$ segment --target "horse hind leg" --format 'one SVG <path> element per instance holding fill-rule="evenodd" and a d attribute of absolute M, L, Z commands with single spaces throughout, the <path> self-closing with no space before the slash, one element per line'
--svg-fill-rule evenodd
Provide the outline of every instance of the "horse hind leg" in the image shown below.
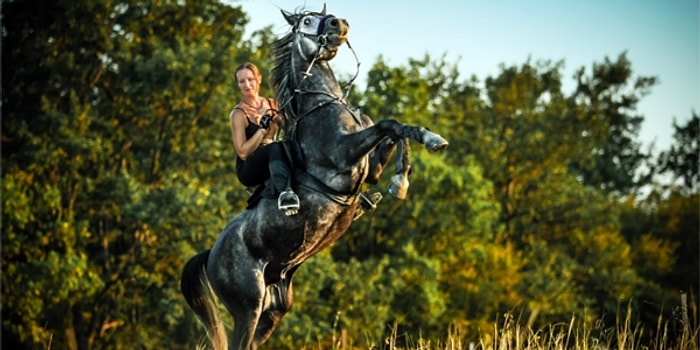
<path fill-rule="evenodd" d="M 209 335 L 212 345 L 215 350 L 224 350 L 228 348 L 226 333 L 215 301 L 213 292 L 207 276 L 205 268 L 210 252 L 211 251 L 207 250 L 197 254 L 188 261 L 183 269 L 181 280 L 181 291 L 186 301 L 204 325 Z"/>
<path fill-rule="evenodd" d="M 293 302 L 293 295 L 291 279 L 291 275 L 287 273 L 287 277 L 273 284 L 267 286 L 264 306 L 255 333 L 255 344 L 262 344 L 268 340 L 271 335 L 278 326 L 283 316 L 291 309 Z"/>
<path fill-rule="evenodd" d="M 234 320 L 234 328 L 230 350 L 254 350 L 259 346 L 254 337 L 255 331 L 260 314 L 260 308 L 236 311 L 232 311 L 229 307 L 229 311 L 232 313 Z"/>
<path fill-rule="evenodd" d="M 235 270 L 238 274 L 234 276 L 226 276 L 227 271 L 233 271 L 221 266 L 217 266 L 214 268 L 218 277 L 214 282 L 213 286 L 216 291 L 219 298 L 233 318 L 233 331 L 229 345 L 229 350 L 252 350 L 258 348 L 254 341 L 255 330 L 262 311 L 263 305 L 265 287 L 262 277 L 262 268 L 251 266 L 247 268 L 240 268 Z"/>
<path fill-rule="evenodd" d="M 261 283 L 254 282 L 249 284 L 243 283 L 239 283 L 240 288 L 234 288 L 230 287 L 222 289 L 217 285 L 218 294 L 220 299 L 234 319 L 234 325 L 232 335 L 229 345 L 229 350 L 255 350 L 257 346 L 254 341 L 254 336 L 256 327 L 261 314 L 263 298 L 261 288 Z M 241 294 L 236 294 L 234 291 L 240 292 L 245 289 Z"/>

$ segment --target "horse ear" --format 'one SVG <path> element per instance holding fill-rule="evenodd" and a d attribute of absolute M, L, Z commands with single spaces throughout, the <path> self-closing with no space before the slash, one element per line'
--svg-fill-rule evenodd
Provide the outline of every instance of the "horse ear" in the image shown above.
<path fill-rule="evenodd" d="M 294 15 L 291 13 L 282 9 L 280 10 L 285 19 L 288 23 L 289 25 L 294 26 L 296 21 L 295 20 Z"/>
<path fill-rule="evenodd" d="M 323 8 L 321 12 L 321 15 L 324 16 L 326 15 L 326 3 L 324 3 Z"/>

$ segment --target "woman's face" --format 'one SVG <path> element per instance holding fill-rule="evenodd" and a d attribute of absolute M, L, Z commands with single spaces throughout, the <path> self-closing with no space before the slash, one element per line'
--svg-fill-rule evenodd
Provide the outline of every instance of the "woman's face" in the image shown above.
<path fill-rule="evenodd" d="M 259 92 L 259 87 L 258 80 L 250 69 L 245 68 L 240 70 L 236 73 L 236 77 L 238 86 L 244 96 L 256 96 Z"/>

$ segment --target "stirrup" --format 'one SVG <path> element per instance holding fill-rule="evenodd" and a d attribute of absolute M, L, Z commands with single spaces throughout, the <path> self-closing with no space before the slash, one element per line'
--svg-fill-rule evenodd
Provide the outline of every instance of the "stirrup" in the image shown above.
<path fill-rule="evenodd" d="M 286 216 L 291 216 L 297 214 L 300 208 L 300 204 L 299 199 L 295 192 L 289 189 L 280 193 L 278 200 L 278 209 L 284 212 Z"/>
<path fill-rule="evenodd" d="M 365 214 L 365 212 L 372 212 L 377 209 L 377 204 L 383 197 L 381 193 L 377 191 L 369 193 L 369 191 L 359 193 L 360 205 L 357 209 L 353 218 L 353 222 L 357 220 Z"/>
<path fill-rule="evenodd" d="M 373 211 L 377 209 L 377 204 L 383 197 L 381 193 L 377 191 L 373 192 L 366 191 L 359 193 L 360 203 L 362 208 L 366 211 Z"/>

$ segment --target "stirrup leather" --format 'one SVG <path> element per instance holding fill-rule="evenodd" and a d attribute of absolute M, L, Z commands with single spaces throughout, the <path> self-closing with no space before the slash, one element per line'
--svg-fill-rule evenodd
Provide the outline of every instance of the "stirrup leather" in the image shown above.
<path fill-rule="evenodd" d="M 300 208 L 300 204 L 299 199 L 295 192 L 291 190 L 286 190 L 281 192 L 278 198 L 278 210 L 284 211 L 285 215 L 289 216 L 296 215 Z"/>

